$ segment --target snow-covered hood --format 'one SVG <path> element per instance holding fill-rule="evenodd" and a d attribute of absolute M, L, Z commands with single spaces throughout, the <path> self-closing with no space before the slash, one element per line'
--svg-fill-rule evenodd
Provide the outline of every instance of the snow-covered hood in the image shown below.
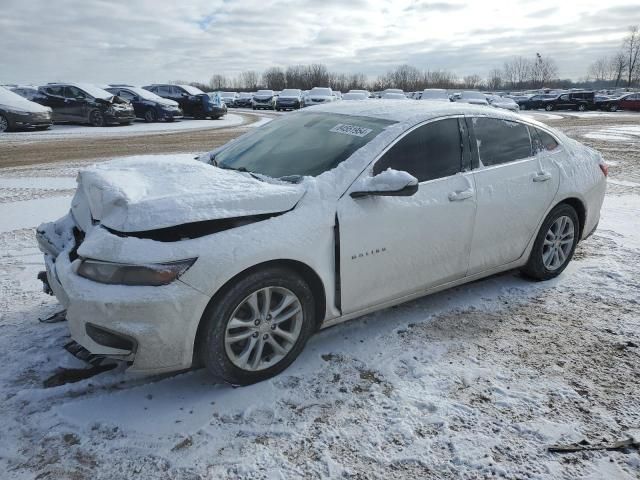
<path fill-rule="evenodd" d="M 99 164 L 80 171 L 77 178 L 78 190 L 72 206 L 72 212 L 84 210 L 82 203 L 88 204 L 92 219 L 109 228 L 122 232 L 137 232 L 164 228 L 194 222 L 282 212 L 292 209 L 305 193 L 305 187 L 300 184 L 292 184 L 276 181 L 262 181 L 240 172 L 220 169 L 197 161 L 167 157 L 152 159 L 141 157 L 130 157 L 125 159 Z"/>
<path fill-rule="evenodd" d="M 178 102 L 168 99 L 162 98 L 161 100 L 155 99 L 153 100 L 155 101 L 159 104 L 165 106 L 170 106 L 175 107 L 179 106 Z"/>
<path fill-rule="evenodd" d="M 40 113 L 51 112 L 50 108 L 28 100 L 17 94 L 3 87 L 0 87 L 0 106 L 7 108 L 34 113 Z"/>

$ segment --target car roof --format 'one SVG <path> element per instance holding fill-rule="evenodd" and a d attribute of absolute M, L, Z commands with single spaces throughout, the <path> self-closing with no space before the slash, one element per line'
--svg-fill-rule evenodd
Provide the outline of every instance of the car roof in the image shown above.
<path fill-rule="evenodd" d="M 355 102 L 335 102 L 311 107 L 306 110 L 376 118 L 392 120 L 398 122 L 406 122 L 417 123 L 439 117 L 450 115 L 487 115 L 509 119 L 522 119 L 518 116 L 507 111 L 499 112 L 493 107 L 458 103 L 430 102 L 407 102 L 403 100 L 388 100 L 382 101 L 374 99 Z"/>

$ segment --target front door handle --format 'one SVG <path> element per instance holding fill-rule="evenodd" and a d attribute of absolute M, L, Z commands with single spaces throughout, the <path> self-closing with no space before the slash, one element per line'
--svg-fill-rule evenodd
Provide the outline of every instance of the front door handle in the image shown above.
<path fill-rule="evenodd" d="M 542 171 L 543 172 L 538 172 L 535 176 L 534 174 L 533 181 L 536 182 L 542 182 L 550 180 L 553 177 L 550 173 Z"/>
<path fill-rule="evenodd" d="M 462 201 L 469 198 L 473 197 L 474 193 L 472 189 L 467 189 L 469 190 L 459 191 L 449 193 L 448 197 L 450 201 Z"/>

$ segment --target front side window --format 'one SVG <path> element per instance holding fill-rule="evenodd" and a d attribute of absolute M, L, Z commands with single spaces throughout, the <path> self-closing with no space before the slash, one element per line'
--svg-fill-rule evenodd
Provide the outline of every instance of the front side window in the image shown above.
<path fill-rule="evenodd" d="M 64 95 L 64 87 L 62 86 L 54 86 L 50 87 L 46 87 L 45 90 L 49 95 L 57 96 L 59 97 L 63 97 Z"/>
<path fill-rule="evenodd" d="M 169 86 L 162 85 L 157 87 L 157 91 L 158 95 L 163 96 L 171 96 L 172 94 L 171 87 Z"/>
<path fill-rule="evenodd" d="M 527 126 L 517 122 L 491 118 L 481 117 L 477 117 L 472 120 L 480 164 L 485 167 L 489 166 L 502 164 L 518 160 L 527 158 L 532 156 L 532 146 Z"/>
<path fill-rule="evenodd" d="M 560 100 L 567 101 L 569 100 L 569 95 L 561 95 L 560 98 Z"/>
<path fill-rule="evenodd" d="M 422 182 L 450 176 L 458 173 L 461 169 L 462 150 L 459 123 L 457 119 L 453 118 L 436 121 L 422 126 L 410 132 L 393 145 L 374 166 L 374 176 L 389 168 L 408 172 Z"/>
<path fill-rule="evenodd" d="M 387 127 L 396 122 L 376 118 L 318 112 L 310 112 L 279 118 L 232 143 L 217 154 L 213 160 L 214 165 L 224 168 L 259 173 L 273 178 L 311 176 L 316 176 L 334 168 L 349 157 L 357 150 L 368 143 Z"/>
<path fill-rule="evenodd" d="M 133 100 L 135 97 L 135 95 L 128 91 L 124 90 L 120 90 L 118 96 L 120 96 L 122 98 L 129 100 Z"/>
<path fill-rule="evenodd" d="M 69 86 L 65 87 L 65 94 L 64 94 L 66 98 L 75 99 L 82 99 L 86 98 L 86 94 L 81 90 L 76 87 L 72 86 Z"/>

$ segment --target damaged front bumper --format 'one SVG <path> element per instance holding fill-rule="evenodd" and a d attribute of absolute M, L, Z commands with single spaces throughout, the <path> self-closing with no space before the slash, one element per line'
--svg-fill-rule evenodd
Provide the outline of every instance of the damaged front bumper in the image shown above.
<path fill-rule="evenodd" d="M 102 284 L 79 276 L 76 272 L 82 259 L 78 256 L 77 251 L 85 236 L 70 214 L 55 222 L 41 225 L 37 230 L 36 236 L 40 249 L 44 254 L 46 270 L 46 283 L 59 301 L 67 310 L 66 315 L 72 338 L 91 353 L 128 362 L 132 371 L 156 373 L 180 370 L 191 367 L 193 359 L 193 341 L 202 313 L 211 298 L 179 280 L 163 286 L 131 286 Z"/>

